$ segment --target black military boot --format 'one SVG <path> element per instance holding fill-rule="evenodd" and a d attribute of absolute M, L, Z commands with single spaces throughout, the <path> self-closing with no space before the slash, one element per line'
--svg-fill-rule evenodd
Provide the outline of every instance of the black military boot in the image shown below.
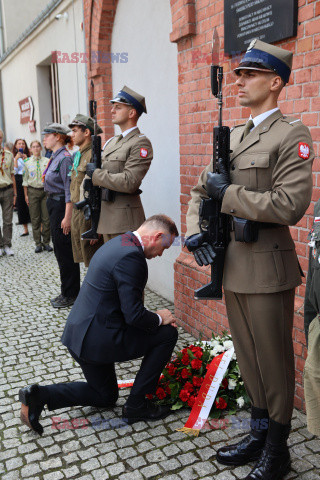
<path fill-rule="evenodd" d="M 264 447 L 268 431 L 268 422 L 269 416 L 267 410 L 252 406 L 251 413 L 251 428 L 250 433 L 236 444 L 234 444 L 220 448 L 217 452 L 216 458 L 219 463 L 226 465 L 232 465 L 237 466 L 244 465 L 253 460 L 257 460 L 259 458 Z"/>
<path fill-rule="evenodd" d="M 260 458 L 252 471 L 244 480 L 281 480 L 289 472 L 291 463 L 289 450 L 287 445 L 287 441 L 291 427 L 290 424 L 284 425 L 270 419 L 269 424 L 269 428 L 266 443 Z"/>

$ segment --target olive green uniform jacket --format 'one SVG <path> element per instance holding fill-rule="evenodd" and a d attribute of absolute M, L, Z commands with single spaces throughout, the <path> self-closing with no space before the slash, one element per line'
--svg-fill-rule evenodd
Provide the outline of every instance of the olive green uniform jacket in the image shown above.
<path fill-rule="evenodd" d="M 103 243 L 101 238 L 96 244 L 90 245 L 90 240 L 81 240 L 81 234 L 87 231 L 91 228 L 91 220 L 85 220 L 84 215 L 82 210 L 78 210 L 74 207 L 72 212 L 71 229 L 71 235 L 73 256 L 76 263 L 84 262 L 85 266 L 89 266 L 90 261 L 92 257 L 97 250 Z M 74 204 L 80 200 L 80 188 L 83 182 L 86 172 L 86 165 L 91 162 L 92 154 L 91 143 L 83 149 L 80 149 L 81 156 L 79 164 L 76 171 L 73 166 L 71 173 L 71 179 L 70 190 L 72 203 Z"/>
<path fill-rule="evenodd" d="M 135 193 L 139 188 L 144 177 L 149 169 L 153 154 L 152 146 L 149 140 L 145 135 L 141 134 L 138 126 L 119 141 L 117 137 L 113 137 L 107 144 L 104 149 L 102 156 L 102 168 L 95 170 L 92 179 L 94 185 L 110 189 L 121 194 L 116 194 L 114 202 L 102 201 L 98 232 L 104 234 L 118 234 L 137 229 L 143 222 L 145 218 L 144 210 L 141 202 L 140 195 Z"/>
<path fill-rule="evenodd" d="M 258 242 L 250 243 L 235 242 L 233 231 L 226 253 L 223 284 L 224 289 L 239 293 L 272 293 L 292 289 L 301 283 L 301 275 L 294 244 L 288 226 L 296 224 L 303 216 L 311 200 L 312 188 L 312 164 L 314 157 L 311 136 L 307 127 L 296 118 L 286 117 L 278 110 L 264 120 L 241 142 L 244 125 L 234 128 L 231 133 L 231 150 L 230 175 L 232 184 L 227 188 L 222 204 L 222 212 L 230 215 L 260 222 L 268 222 L 284 225 L 280 228 L 259 229 Z M 207 172 L 212 170 L 212 162 L 201 174 L 197 185 L 192 189 L 187 218 L 187 236 L 194 234 L 199 232 L 199 205 L 202 197 L 206 197 L 205 189 Z"/>

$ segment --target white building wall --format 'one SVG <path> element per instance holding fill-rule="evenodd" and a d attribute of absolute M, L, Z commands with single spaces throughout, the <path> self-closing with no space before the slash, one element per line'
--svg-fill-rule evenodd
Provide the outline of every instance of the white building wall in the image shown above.
<path fill-rule="evenodd" d="M 150 169 L 142 183 L 142 201 L 147 216 L 159 213 L 165 213 L 174 219 L 180 232 L 180 175 L 179 142 L 178 79 L 177 54 L 177 45 L 170 43 L 169 35 L 172 30 L 170 0 L 119 0 L 112 35 L 112 53 L 128 52 L 127 63 L 112 63 L 112 81 L 114 94 L 126 85 L 145 96 L 148 114 L 143 114 L 139 121 L 139 128 L 150 139 L 153 146 L 154 156 Z M 173 246 L 163 254 L 162 258 L 153 259 L 149 263 L 149 278 L 148 285 L 153 290 L 172 301 L 174 297 L 174 276 L 173 265 L 181 249 L 179 241 L 177 246 Z"/>
<path fill-rule="evenodd" d="M 84 31 L 80 28 L 83 21 L 83 9 L 82 0 L 66 0 L 20 45 L 0 64 L 3 90 L 3 97 L 6 137 L 6 141 L 13 141 L 17 138 L 25 138 L 28 144 L 32 139 L 40 139 L 40 133 L 46 122 L 52 121 L 51 114 L 51 101 L 49 95 L 49 81 L 45 67 L 50 65 L 53 51 L 59 51 L 70 54 L 74 52 L 85 52 L 85 44 Z M 79 112 L 88 113 L 86 69 L 86 63 L 58 63 L 61 116 L 61 122 L 66 124 Z M 28 124 L 20 124 L 20 116 L 19 101 L 31 95 L 34 105 L 34 119 L 36 123 L 37 133 L 30 133 Z M 62 18 L 55 20 L 56 13 L 68 12 L 68 19 Z M 58 58 L 64 58 L 61 54 Z"/>

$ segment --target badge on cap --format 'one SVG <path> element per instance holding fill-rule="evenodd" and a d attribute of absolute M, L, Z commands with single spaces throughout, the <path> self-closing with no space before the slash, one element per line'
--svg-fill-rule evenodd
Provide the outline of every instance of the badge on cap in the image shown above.
<path fill-rule="evenodd" d="M 148 154 L 148 150 L 144 148 L 141 148 L 140 151 L 140 157 L 145 158 L 146 158 Z"/>
<path fill-rule="evenodd" d="M 257 41 L 257 39 L 255 39 L 250 42 L 252 43 L 250 43 L 248 48 L 247 51 L 249 51 L 253 49 Z"/>
<path fill-rule="evenodd" d="M 308 159 L 310 155 L 310 148 L 308 144 L 301 142 L 299 142 L 298 150 L 298 154 L 301 158 L 306 159 Z"/>

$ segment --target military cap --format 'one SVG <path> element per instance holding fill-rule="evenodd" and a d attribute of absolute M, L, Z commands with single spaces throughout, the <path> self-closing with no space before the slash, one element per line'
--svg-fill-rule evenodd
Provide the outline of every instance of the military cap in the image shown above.
<path fill-rule="evenodd" d="M 264 71 L 268 70 L 274 72 L 281 77 L 285 84 L 288 82 L 292 67 L 292 60 L 293 56 L 292 52 L 256 39 L 255 38 L 250 44 L 238 67 L 233 71 L 238 75 L 240 69 Z"/>
<path fill-rule="evenodd" d="M 75 126 L 83 126 L 91 131 L 91 133 L 94 133 L 94 121 L 91 117 L 81 114 L 77 114 L 75 118 L 73 120 L 68 126 L 71 128 Z M 97 125 L 97 134 L 99 134 L 103 133 L 103 132 L 99 125 Z"/>
<path fill-rule="evenodd" d="M 120 103 L 133 106 L 137 111 L 139 114 L 146 113 L 147 113 L 146 105 L 145 101 L 145 97 L 142 96 L 125 85 L 110 102 L 111 103 Z"/>
<path fill-rule="evenodd" d="M 58 123 L 50 123 L 45 127 L 41 133 L 42 134 L 53 133 L 57 133 L 67 135 L 70 133 L 70 129 L 66 126 Z"/>

